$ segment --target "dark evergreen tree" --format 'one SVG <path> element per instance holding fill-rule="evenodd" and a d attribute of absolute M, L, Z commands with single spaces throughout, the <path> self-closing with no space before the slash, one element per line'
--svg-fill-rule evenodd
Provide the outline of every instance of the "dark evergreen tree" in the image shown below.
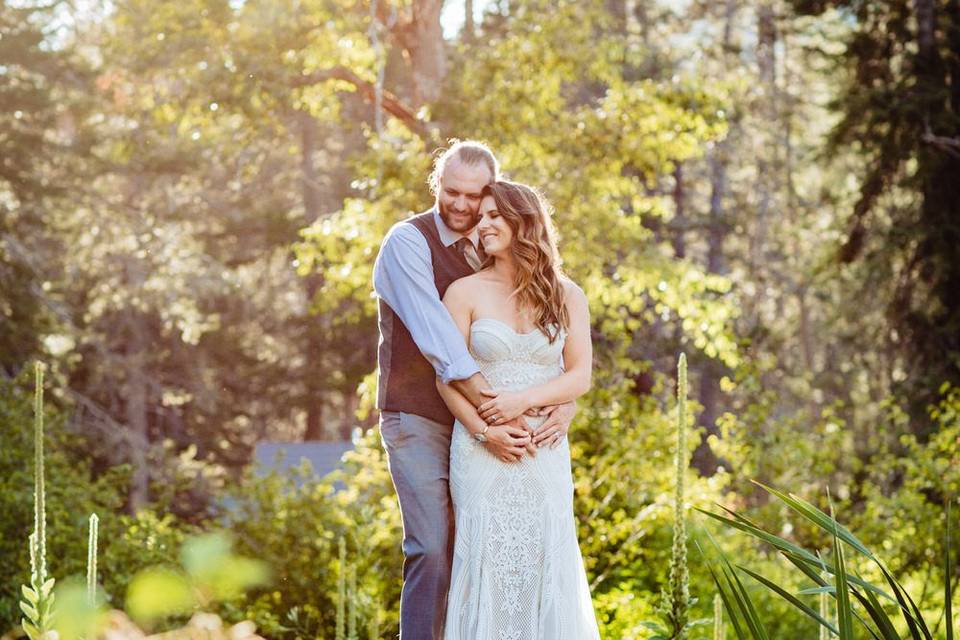
<path fill-rule="evenodd" d="M 832 151 L 845 147 L 857 149 L 866 160 L 858 198 L 849 217 L 845 238 L 836 256 L 841 264 L 864 263 L 863 291 L 871 297 L 885 294 L 889 328 L 886 347 L 902 359 L 903 372 L 895 378 L 904 393 L 913 398 L 916 413 L 924 412 L 943 381 L 960 382 L 960 180 L 960 26 L 960 3 L 956 0 L 893 0 L 881 3 L 852 0 L 792 0 L 796 11 L 816 16 L 835 9 L 848 14 L 857 24 L 837 62 L 848 70 L 848 81 L 837 105 L 844 115 L 829 139 Z"/>

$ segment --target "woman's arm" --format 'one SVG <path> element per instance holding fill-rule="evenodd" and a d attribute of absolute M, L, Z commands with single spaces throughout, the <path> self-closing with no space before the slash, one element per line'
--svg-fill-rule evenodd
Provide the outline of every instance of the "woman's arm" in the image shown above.
<path fill-rule="evenodd" d="M 495 455 L 507 462 L 520 460 L 530 442 L 530 433 L 516 425 L 501 424 L 496 426 L 488 426 L 487 422 L 479 416 L 475 407 L 466 397 L 450 384 L 444 384 L 438 376 L 436 383 L 438 391 L 451 412 L 472 435 L 486 431 L 486 446 Z M 443 300 L 468 345 L 470 328 L 473 316 L 472 296 L 468 294 L 469 284 L 458 280 L 449 286 Z"/>
<path fill-rule="evenodd" d="M 488 393 L 493 398 L 476 409 L 483 420 L 497 416 L 494 425 L 510 420 L 531 408 L 562 404 L 574 400 L 588 391 L 591 385 L 592 367 L 592 346 L 590 334 L 590 321 L 588 304 L 584 292 L 572 282 L 565 282 L 566 292 L 566 304 L 570 319 L 563 355 L 565 372 L 545 383 L 519 392 Z"/>

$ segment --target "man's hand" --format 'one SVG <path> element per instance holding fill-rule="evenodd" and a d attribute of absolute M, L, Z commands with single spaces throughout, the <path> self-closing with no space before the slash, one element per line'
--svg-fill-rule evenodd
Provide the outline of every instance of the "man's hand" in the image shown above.
<path fill-rule="evenodd" d="M 545 445 L 555 448 L 568 433 L 571 423 L 576 413 L 576 402 L 570 402 L 543 408 L 548 416 L 544 422 L 534 430 L 532 443 L 537 447 L 541 447 Z"/>
<path fill-rule="evenodd" d="M 499 392 L 491 390 L 482 390 L 482 394 L 489 399 L 477 407 L 478 414 L 491 425 L 507 423 L 524 414 L 530 409 L 529 403 L 521 392 Z"/>
<path fill-rule="evenodd" d="M 449 385 L 458 391 L 465 397 L 476 407 L 485 402 L 487 398 L 481 393 L 485 390 L 489 390 L 490 386 L 483 374 L 479 372 L 465 380 L 452 380 Z"/>
<path fill-rule="evenodd" d="M 504 462 L 516 462 L 521 460 L 524 453 L 534 453 L 535 449 L 531 440 L 531 434 L 513 420 L 510 424 L 491 426 L 487 429 L 485 447 L 494 455 Z"/>

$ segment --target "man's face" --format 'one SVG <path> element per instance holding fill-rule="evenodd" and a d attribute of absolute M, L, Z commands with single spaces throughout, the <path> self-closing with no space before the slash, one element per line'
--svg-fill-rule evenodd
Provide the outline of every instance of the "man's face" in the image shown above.
<path fill-rule="evenodd" d="M 447 162 L 439 181 L 438 206 L 440 217 L 450 230 L 463 234 L 469 233 L 479 221 L 479 208 L 482 197 L 480 192 L 493 178 L 485 164 L 466 165 L 458 158 L 452 158 Z"/>

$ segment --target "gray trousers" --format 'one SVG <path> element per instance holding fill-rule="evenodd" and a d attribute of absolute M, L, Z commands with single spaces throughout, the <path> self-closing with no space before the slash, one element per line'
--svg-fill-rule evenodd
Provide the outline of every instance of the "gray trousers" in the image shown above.
<path fill-rule="evenodd" d="M 400 640 L 438 640 L 442 638 L 452 561 L 454 520 L 449 488 L 449 461 L 452 427 L 412 414 L 397 412 L 381 412 L 380 421 L 381 436 L 387 455 L 389 468 L 399 501 L 403 527 L 403 582 L 400 607 Z"/>

